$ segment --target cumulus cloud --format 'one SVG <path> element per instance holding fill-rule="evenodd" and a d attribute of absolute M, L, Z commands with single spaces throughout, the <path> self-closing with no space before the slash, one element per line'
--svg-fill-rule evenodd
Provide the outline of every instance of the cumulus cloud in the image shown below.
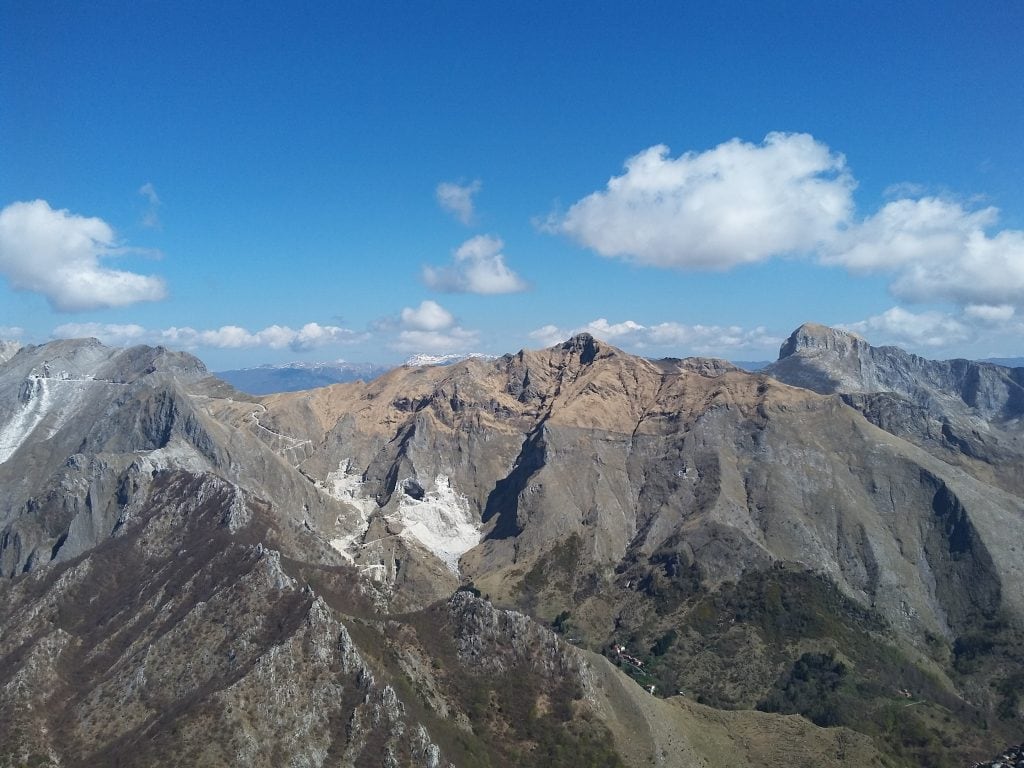
<path fill-rule="evenodd" d="M 11 203 L 0 212 L 0 271 L 15 290 L 31 291 L 43 295 L 56 311 L 70 312 L 120 306 L 163 299 L 167 293 L 161 278 L 103 267 L 100 261 L 126 251 L 118 247 L 113 229 L 100 218 L 78 216 L 66 210 L 53 210 L 45 200 Z"/>
<path fill-rule="evenodd" d="M 424 300 L 417 308 L 405 307 L 400 314 L 402 324 L 409 329 L 427 331 L 436 331 L 451 327 L 454 323 L 454 316 L 439 304 L 431 300 Z"/>
<path fill-rule="evenodd" d="M 865 320 L 840 326 L 866 337 L 874 344 L 893 344 L 901 346 L 942 348 L 969 340 L 975 335 L 969 326 L 957 318 L 939 311 L 929 311 L 914 313 L 897 306 Z"/>
<path fill-rule="evenodd" d="M 68 323 L 55 328 L 52 335 L 57 338 L 94 337 L 113 347 L 144 343 L 163 344 L 191 349 L 200 348 L 230 349 L 265 347 L 273 349 L 287 348 L 299 352 L 330 345 L 355 343 L 365 340 L 366 335 L 336 326 L 324 326 L 312 321 L 297 329 L 279 325 L 272 325 L 258 331 L 252 332 L 240 326 L 228 325 L 216 329 L 198 330 L 189 326 L 160 329 L 150 329 L 134 324 Z"/>
<path fill-rule="evenodd" d="M 508 268 L 502 251 L 504 244 L 501 239 L 487 235 L 480 235 L 466 241 L 454 252 L 454 262 L 451 266 L 438 268 L 424 267 L 422 277 L 427 286 L 439 291 L 483 294 L 487 295 L 520 292 L 529 287 L 515 272 Z"/>
<path fill-rule="evenodd" d="M 741 264 L 762 261 L 777 255 L 807 252 L 834 237 L 836 230 L 849 220 L 853 211 L 852 192 L 855 185 L 843 158 L 807 134 L 771 133 L 758 145 L 734 139 L 702 153 L 688 153 L 672 159 L 665 144 L 652 147 L 627 160 L 624 173 L 609 180 L 606 189 L 592 193 L 571 206 L 565 214 L 548 219 L 547 228 L 565 234 L 602 255 L 654 266 L 688 269 L 726 269 Z"/>
<path fill-rule="evenodd" d="M 689 353 L 704 354 L 719 354 L 741 350 L 775 350 L 783 339 L 769 333 L 764 327 L 745 329 L 739 326 L 701 325 L 691 325 L 672 322 L 644 325 L 631 320 L 613 323 L 604 318 L 599 318 L 581 326 L 571 329 L 564 329 L 552 324 L 543 326 L 530 333 L 529 337 L 543 346 L 550 346 L 558 343 L 577 333 L 585 332 L 610 343 L 642 350 L 654 347 L 671 348 Z"/>
<path fill-rule="evenodd" d="M 467 184 L 462 184 L 451 182 L 442 182 L 436 187 L 435 196 L 442 209 L 451 214 L 463 224 L 469 226 L 475 221 L 474 197 L 480 190 L 482 186 L 480 180 L 476 180 Z"/>
<path fill-rule="evenodd" d="M 871 215 L 856 215 L 851 194 L 856 185 L 843 156 L 807 134 L 772 133 L 757 145 L 734 139 L 704 152 L 671 157 L 665 145 L 654 146 L 627 160 L 623 174 L 612 178 L 605 187 L 574 203 L 564 215 L 551 215 L 544 227 L 569 236 L 604 256 L 622 258 L 639 264 L 684 269 L 724 269 L 788 254 L 811 254 L 820 264 L 844 267 L 855 275 L 888 274 L 890 293 L 906 303 L 950 302 L 960 307 L 1024 307 L 1024 230 L 997 229 L 999 209 L 965 203 L 945 194 L 928 194 L 924 186 L 906 182 L 892 185 L 884 191 L 889 201 Z M 979 310 L 971 310 L 971 319 L 980 320 Z M 998 321 L 998 313 L 988 312 L 990 321 Z"/>
<path fill-rule="evenodd" d="M 440 331 L 402 330 L 391 347 L 398 351 L 414 353 L 446 354 L 466 351 L 478 342 L 479 335 L 476 331 L 467 330 L 456 326 Z"/>
<path fill-rule="evenodd" d="M 390 345 L 395 350 L 405 352 L 441 354 L 465 351 L 478 341 L 478 332 L 460 328 L 452 314 L 438 303 L 430 300 L 424 300 L 417 308 L 407 307 L 400 312 L 400 327 L 397 335 Z"/>
<path fill-rule="evenodd" d="M 162 203 L 157 193 L 154 185 L 150 182 L 145 182 L 137 192 L 147 200 L 148 206 L 142 216 L 141 223 L 143 227 L 159 229 L 161 225 L 159 214 L 159 209 Z"/>
<path fill-rule="evenodd" d="M 999 212 L 994 206 L 972 211 L 955 201 L 928 197 L 917 199 L 902 199 L 888 203 L 877 213 L 845 233 L 828 250 L 822 259 L 825 263 L 842 265 L 857 273 L 879 272 L 893 274 L 890 291 L 897 297 L 914 302 L 947 301 L 960 305 L 1024 307 L 1024 230 L 1002 230 L 990 235 L 985 231 L 997 223 Z"/>

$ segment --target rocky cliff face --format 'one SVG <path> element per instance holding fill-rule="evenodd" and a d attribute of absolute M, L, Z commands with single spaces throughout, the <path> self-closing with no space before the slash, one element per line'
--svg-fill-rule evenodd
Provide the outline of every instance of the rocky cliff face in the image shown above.
<path fill-rule="evenodd" d="M 444 369 L 399 369 L 368 385 L 334 387 L 311 394 L 268 397 L 265 421 L 285 433 L 318 432 L 301 469 L 320 484 L 343 483 L 352 502 L 363 505 L 370 534 L 342 543 L 356 562 L 379 561 L 382 552 L 368 541 L 393 536 L 436 556 L 487 591 L 535 610 L 550 609 L 524 584 L 533 567 L 562 558 L 575 583 L 603 589 L 616 580 L 616 570 L 673 557 L 709 587 L 776 562 L 798 562 L 830 577 L 847 595 L 875 608 L 909 635 L 957 636 L 971 616 L 1005 608 L 1021 616 L 1022 575 L 1007 544 L 1023 534 L 1021 498 L 994 490 L 871 423 L 842 399 L 784 385 L 771 378 L 704 361 L 646 361 L 582 335 L 559 347 L 486 361 L 469 361 Z M 846 333 L 832 332 L 826 347 L 841 356 L 871 349 Z M 968 591 L 943 586 L 966 580 L 974 586 Z M 432 529 L 447 531 L 446 550 Z"/>
<path fill-rule="evenodd" d="M 894 347 L 872 347 L 851 333 L 806 323 L 795 331 L 781 347 L 779 360 L 764 371 L 778 380 L 825 394 L 841 393 L 845 401 L 883 429 L 906 439 L 940 458 L 1019 495 L 1024 491 L 1021 475 L 1017 470 L 1024 455 L 1024 368 L 1009 368 L 989 363 L 964 360 L 930 361 Z"/>
<path fill-rule="evenodd" d="M 556 764 L 583 754 L 594 764 L 869 765 L 878 758 L 871 741 L 842 728 L 824 731 L 791 715 L 712 710 L 701 705 L 801 713 L 820 725 L 847 725 L 870 735 L 891 761 L 924 759 L 940 746 L 908 734 L 953 711 L 965 755 L 978 745 L 981 721 L 1016 705 L 998 691 L 1021 668 L 1013 650 L 1024 618 L 1024 575 L 1016 548 L 1024 539 L 1024 501 L 994 448 L 1014 456 L 1020 379 L 992 365 L 968 370 L 871 347 L 848 333 L 804 326 L 766 376 L 705 359 L 648 361 L 582 335 L 549 349 L 438 367 L 400 367 L 374 380 L 254 399 L 208 377 L 197 359 L 160 349 L 111 350 L 89 340 L 24 348 L 0 366 L 0 665 L 0 713 L 16 724 L 0 762 L 157 764 L 178 753 L 196 765 Z M 972 423 L 990 452 L 980 459 L 954 440 Z M 1014 714 L 989 723 L 1011 742 Z M 919 705 L 903 713 L 902 691 L 912 689 Z"/>

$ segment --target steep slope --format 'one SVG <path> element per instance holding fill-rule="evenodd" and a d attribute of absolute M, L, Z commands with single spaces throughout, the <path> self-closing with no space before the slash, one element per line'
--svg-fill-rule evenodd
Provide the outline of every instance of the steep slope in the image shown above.
<path fill-rule="evenodd" d="M 42 347 L 26 347 L 0 368 L 0 572 L 8 577 L 47 562 L 70 558 L 105 540 L 122 523 L 121 512 L 132 498 L 147 491 L 155 474 L 163 469 L 216 474 L 257 493 L 280 512 L 285 540 L 297 544 L 319 520 L 324 524 L 353 513 L 333 498 L 316 491 L 288 462 L 293 444 L 275 445 L 260 439 L 256 405 L 239 395 L 208 378 L 204 367 L 195 357 L 158 348 L 108 349 L 95 340 L 53 342 Z M 223 425 L 205 413 L 208 402 L 229 402 L 248 413 L 248 429 Z"/>
<path fill-rule="evenodd" d="M 1024 369 L 966 360 L 930 361 L 894 347 L 873 347 L 852 333 L 807 323 L 796 330 L 781 347 L 779 360 L 763 371 L 778 380 L 825 394 L 842 394 L 845 400 L 877 425 L 924 448 L 945 461 L 953 462 L 987 482 L 992 482 L 1018 495 L 1024 492 L 1024 480 L 1016 469 L 1024 458 Z"/>
<path fill-rule="evenodd" d="M 471 548 L 472 536 L 464 538 L 463 573 L 494 594 L 513 600 L 534 564 L 573 543 L 577 582 L 611 583 L 617 566 L 672 553 L 710 586 L 781 560 L 804 563 L 834 580 L 848 595 L 875 608 L 907 632 L 955 636 L 970 616 L 1003 608 L 1024 616 L 1022 573 L 1007 543 L 1022 535 L 1021 499 L 989 488 L 871 424 L 841 401 L 708 361 L 646 361 L 580 335 L 561 347 L 504 357 L 494 362 L 468 361 L 446 369 L 398 369 L 367 385 L 334 387 L 304 395 L 279 395 L 266 399 L 266 422 L 287 433 L 314 430 L 320 438 L 301 470 L 321 483 L 345 481 L 391 533 L 402 537 L 426 498 L 460 523 L 479 524 L 483 543 Z M 430 536 L 413 530 L 406 538 L 431 548 Z M 945 585 L 971 583 L 970 591 Z"/>
<path fill-rule="evenodd" d="M 0 363 L 2 363 L 14 356 L 21 347 L 21 344 L 17 342 L 8 340 L 0 340 Z"/>
<path fill-rule="evenodd" d="M 966 730 L 958 736 L 965 754 L 982 749 L 981 712 L 1003 706 L 986 686 L 1011 678 L 1021 662 L 1007 656 L 984 675 L 966 678 L 954 666 L 976 632 L 999 626 L 1012 646 L 1024 614 L 1024 578 L 1016 549 L 1024 537 L 1024 504 L 1012 487 L 994 488 L 979 474 L 942 461 L 940 453 L 878 428 L 838 395 L 824 395 L 745 372 L 721 361 L 636 359 L 583 334 L 558 347 L 440 369 L 397 369 L 371 384 L 266 398 L 267 422 L 288 434 L 312 430 L 319 438 L 301 469 L 318 483 L 342 482 L 348 494 L 366 504 L 367 528 L 363 537 L 335 541 L 359 563 L 378 564 L 385 582 L 397 564 L 378 544 L 398 538 L 452 561 L 459 551 L 459 574 L 497 601 L 554 621 L 559 616 L 576 640 L 599 649 L 619 636 L 652 664 L 637 677 L 695 693 L 722 706 L 803 706 L 770 702 L 806 653 L 839 653 L 855 663 L 847 685 L 861 692 L 854 724 L 912 760 L 932 760 L 953 747 L 912 736 L 956 707 Z M 467 536 L 453 552 L 418 531 L 420 503 L 445 498 L 452 520 L 480 524 L 480 545 Z M 734 583 L 743 594 L 802 594 L 808 605 L 783 604 L 761 613 L 713 596 Z M 924 699 L 884 729 L 876 721 L 912 686 Z M 693 638 L 718 635 L 723 619 L 736 629 L 710 644 Z M 674 650 L 655 659 L 645 650 L 666 641 Z M 442 503 L 433 520 L 449 526 Z M 839 613 L 825 622 L 815 618 L 819 610 Z M 956 704 L 966 690 L 975 704 Z"/>
<path fill-rule="evenodd" d="M 0 711 L 18 725 L 5 747 L 13 765 L 33 754 L 52 761 L 154 764 L 180 752 L 196 764 L 357 764 L 388 753 L 396 764 L 559 764 L 586 755 L 591 764 L 820 765 L 941 765 L 1019 738 L 1019 700 L 1010 695 L 1021 668 L 1024 575 L 1016 548 L 1024 538 L 1024 502 L 1009 484 L 995 489 L 971 463 L 948 463 L 934 446 L 878 427 L 843 394 L 820 393 L 709 359 L 649 361 L 582 334 L 552 348 L 437 367 L 401 367 L 369 382 L 253 398 L 209 377 L 196 359 L 158 349 L 109 350 L 89 340 L 23 349 L 0 367 L 0 570 L 7 580 L 0 592 Z M 1009 430 L 1013 378 L 1005 396 L 985 395 L 985 419 Z M 830 342 L 843 370 L 861 370 L 848 340 L 836 334 Z M 959 389 L 943 407 L 977 409 Z M 536 621 L 606 658 L 575 650 Z"/>
<path fill-rule="evenodd" d="M 734 739 L 724 730 L 708 745 L 700 734 L 717 717 L 702 710 L 663 710 L 609 662 L 574 649 L 531 620 L 460 592 L 447 602 L 433 602 L 456 585 L 457 555 L 479 539 L 479 519 L 451 481 L 414 486 L 408 477 L 388 488 L 386 463 L 371 453 L 384 477 L 376 481 L 352 474 L 353 459 L 319 478 L 305 467 L 325 466 L 324 452 L 354 431 L 327 418 L 321 405 L 340 396 L 334 391 L 308 394 L 289 406 L 300 415 L 289 421 L 277 400 L 255 401 L 209 378 L 196 359 L 158 349 L 111 350 L 89 340 L 26 348 L 0 367 L 0 422 L 6 452 L 0 464 L 0 556 L 4 577 L 0 595 L 0 765 L 236 765 L 620 765 L 620 752 L 633 764 L 682 764 L 662 751 L 668 742 L 712 766 L 743 758 L 781 767 L 780 753 L 816 756 L 834 736 L 806 724 L 773 738 L 779 716 L 736 715 L 744 739 Z M 850 752 L 788 764 L 854 766 L 876 760 L 869 743 L 849 733 Z M 451 532 L 431 526 L 455 510 L 470 531 L 462 544 L 444 549 Z M 389 427 L 368 430 L 353 447 L 387 452 Z M 671 731 L 672 739 L 641 739 L 613 724 L 639 716 L 653 735 Z M 367 395 L 406 385 L 398 376 L 366 386 Z M 452 391 L 484 392 L 465 371 Z M 334 535 L 379 559 L 328 543 Z M 386 489 L 379 499 L 365 499 L 363 485 Z M 386 410 L 411 413 L 398 396 Z M 747 743 L 774 744 L 772 758 Z M 449 460 L 435 455 L 431 470 L 447 469 Z M 282 431 L 301 416 L 306 431 Z M 415 528 L 414 536 L 393 535 L 390 528 Z M 409 605 L 423 606 L 412 613 L 393 613 Z M 489 466 L 481 461 L 481 488 Z"/>

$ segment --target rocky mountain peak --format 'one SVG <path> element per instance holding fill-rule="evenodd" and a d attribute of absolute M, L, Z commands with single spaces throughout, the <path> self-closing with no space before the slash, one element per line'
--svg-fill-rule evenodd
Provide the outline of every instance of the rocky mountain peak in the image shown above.
<path fill-rule="evenodd" d="M 579 355 L 580 361 L 584 364 L 590 364 L 597 356 L 602 349 L 602 344 L 589 333 L 583 332 L 573 336 L 561 345 L 561 349 L 572 354 L 574 353 Z"/>
<path fill-rule="evenodd" d="M 846 354 L 866 344 L 862 338 L 850 332 L 815 323 L 804 323 L 793 332 L 780 348 L 779 361 L 805 350 L 827 350 L 841 355 Z"/>
<path fill-rule="evenodd" d="M 110 348 L 93 338 L 60 339 L 38 346 L 17 347 L 6 359 L 0 347 L 0 364 L 5 362 L 25 375 L 49 378 L 75 378 L 83 376 L 121 382 L 133 381 L 139 377 L 155 373 L 169 374 L 177 378 L 192 379 L 207 375 L 206 366 L 193 355 L 160 347 L 138 346 L 127 348 Z"/>

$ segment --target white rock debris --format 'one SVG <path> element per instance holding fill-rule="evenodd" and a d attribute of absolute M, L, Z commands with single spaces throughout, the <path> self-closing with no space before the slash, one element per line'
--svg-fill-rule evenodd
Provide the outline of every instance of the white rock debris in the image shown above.
<path fill-rule="evenodd" d="M 446 475 L 440 474 L 435 479 L 434 490 L 427 493 L 421 501 L 403 494 L 399 501 L 397 516 L 403 526 L 401 536 L 418 542 L 432 552 L 454 572 L 459 573 L 458 563 L 461 556 L 480 542 L 481 536 L 480 525 L 471 514 L 468 499 L 454 488 Z"/>
<path fill-rule="evenodd" d="M 361 474 L 357 471 L 352 458 L 345 458 L 339 464 L 338 469 L 328 474 L 326 480 L 326 491 L 333 497 L 347 504 L 356 510 L 358 516 L 355 521 L 349 521 L 343 534 L 330 540 L 330 545 L 341 554 L 351 559 L 350 549 L 355 541 L 364 534 L 369 524 L 369 517 L 377 507 L 375 500 L 366 495 Z M 344 521 L 339 519 L 339 527 Z"/>

